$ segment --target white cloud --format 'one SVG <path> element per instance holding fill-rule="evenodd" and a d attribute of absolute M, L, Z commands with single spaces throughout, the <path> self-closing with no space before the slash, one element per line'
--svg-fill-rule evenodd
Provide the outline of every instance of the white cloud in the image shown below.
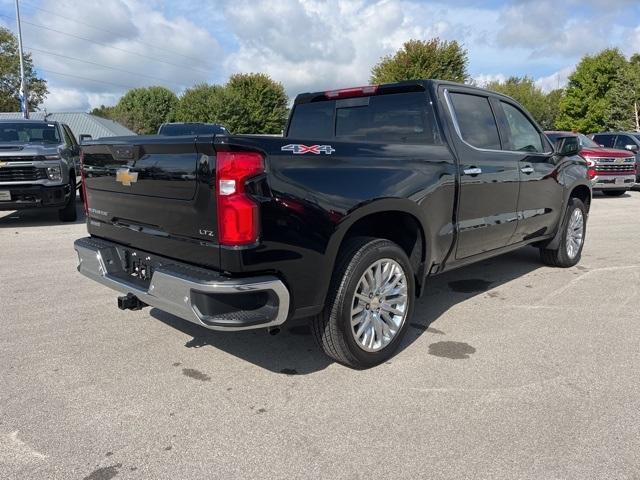
<path fill-rule="evenodd" d="M 596 0 L 582 1 L 574 0 L 564 3 L 551 0 L 524 0 L 508 6 L 501 11 L 495 45 L 502 48 L 523 47 L 529 51 L 529 58 L 533 59 L 541 57 L 563 57 L 571 60 L 586 54 L 591 53 L 615 44 L 621 44 L 620 34 L 628 28 L 618 24 L 621 14 L 626 16 L 630 12 L 623 12 L 622 8 L 631 1 L 625 0 L 607 2 L 607 8 L 602 7 L 604 0 Z"/>
<path fill-rule="evenodd" d="M 352 1 L 344 0 L 273 0 L 256 4 L 247 0 L 241 0 L 228 5 L 227 14 L 239 44 L 239 50 L 228 55 L 225 65 L 228 73 L 237 72 L 263 71 L 284 84 L 289 94 L 368 83 L 371 68 L 383 56 L 394 52 L 406 41 L 412 38 L 427 39 L 435 37 L 465 41 L 471 30 L 464 22 L 452 22 L 459 12 L 449 12 L 447 6 L 442 4 L 425 5 L 401 0 Z"/>
<path fill-rule="evenodd" d="M 542 88 L 551 89 L 562 83 L 581 55 L 609 46 L 619 46 L 627 55 L 640 51 L 640 9 L 636 0 L 518 0 L 487 4 L 476 0 L 429 1 L 415 0 L 191 0 L 187 3 L 164 0 L 103 0 L 96 2 L 77 0 L 43 0 L 23 3 L 23 19 L 76 37 L 72 37 L 24 23 L 24 45 L 32 47 L 35 64 L 49 83 L 50 93 L 45 106 L 51 110 L 87 109 L 102 104 L 113 104 L 123 92 L 132 87 L 161 84 L 178 92 L 201 81 L 223 83 L 230 74 L 238 72 L 263 72 L 283 83 L 289 95 L 305 91 L 329 89 L 368 83 L 371 68 L 385 55 L 393 53 L 409 38 L 427 39 L 435 36 L 461 42 L 469 54 L 469 71 L 478 84 L 515 75 L 534 77 Z M 13 1 L 0 0 L 0 14 L 13 15 Z M 116 69 L 84 63 L 64 57 L 74 57 Z M 2 17 L 0 21 L 13 28 L 10 19 Z"/>
<path fill-rule="evenodd" d="M 535 81 L 536 86 L 546 92 L 556 89 L 565 87 L 568 82 L 568 77 L 572 74 L 575 69 L 575 66 L 568 66 L 556 72 L 555 72 L 550 75 L 539 78 Z"/>
<path fill-rule="evenodd" d="M 496 81 L 503 82 L 507 79 L 506 75 L 500 73 L 498 74 L 479 74 L 474 76 L 473 79 L 474 83 L 480 87 L 484 87 L 489 83 Z"/>
<path fill-rule="evenodd" d="M 212 61 L 222 56 L 222 52 L 215 38 L 206 30 L 181 17 L 169 19 L 142 0 L 103 0 L 99 2 L 85 2 L 81 0 L 66 0 L 65 9 L 60 9 L 56 0 L 44 0 L 37 9 L 26 10 L 23 15 L 23 37 L 26 50 L 32 52 L 34 63 L 48 81 L 50 92 L 46 105 L 50 109 L 89 109 L 106 100 L 116 98 L 129 88 L 150 85 L 162 85 L 177 92 L 198 82 L 210 81 L 222 69 Z"/>
<path fill-rule="evenodd" d="M 120 97 L 120 93 L 99 93 L 87 91 L 76 88 L 63 88 L 49 86 L 50 92 L 42 106 L 42 108 L 50 112 L 67 112 L 88 111 L 93 108 L 102 105 L 114 105 Z"/>

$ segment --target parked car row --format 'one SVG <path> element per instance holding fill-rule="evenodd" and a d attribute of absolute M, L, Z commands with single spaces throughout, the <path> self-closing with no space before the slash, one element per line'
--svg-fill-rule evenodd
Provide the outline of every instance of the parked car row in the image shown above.
<path fill-rule="evenodd" d="M 152 305 L 209 329 L 225 331 L 280 327 L 285 321 L 309 318 L 318 343 L 330 357 L 351 367 L 364 368 L 384 362 L 397 349 L 427 277 L 527 245 L 539 247 L 543 263 L 566 268 L 580 261 L 593 188 L 615 197 L 635 185 L 640 137 L 626 132 L 598 133 L 591 138 L 579 133 L 540 130 L 527 112 L 511 98 L 478 88 L 441 81 L 416 81 L 298 95 L 283 136 L 232 135 L 221 125 L 194 123 L 164 123 L 156 135 L 89 139 L 80 148 L 67 124 L 43 121 L 0 121 L 0 210 L 49 206 L 59 208 L 61 221 L 75 220 L 76 176 L 82 173 L 82 192 L 89 236 L 75 242 L 81 274 L 125 294 L 117 299 L 120 309 L 137 309 Z"/>

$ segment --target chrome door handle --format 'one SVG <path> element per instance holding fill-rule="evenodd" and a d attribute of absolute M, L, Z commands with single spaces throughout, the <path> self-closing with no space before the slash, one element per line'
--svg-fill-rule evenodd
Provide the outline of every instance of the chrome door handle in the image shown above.
<path fill-rule="evenodd" d="M 469 175 L 473 176 L 478 175 L 482 173 L 482 169 L 477 167 L 473 167 L 465 169 L 463 171 L 465 175 Z"/>
<path fill-rule="evenodd" d="M 534 168 L 530 166 L 526 166 L 521 168 L 521 172 L 528 175 L 534 172 Z"/>

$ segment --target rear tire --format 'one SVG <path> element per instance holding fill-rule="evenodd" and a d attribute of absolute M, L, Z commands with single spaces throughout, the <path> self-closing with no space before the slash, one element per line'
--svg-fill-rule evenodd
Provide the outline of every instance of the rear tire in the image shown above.
<path fill-rule="evenodd" d="M 365 237 L 359 237 L 348 240 L 337 260 L 323 311 L 312 320 L 312 330 L 317 343 L 327 355 L 340 363 L 352 368 L 363 369 L 372 367 L 385 361 L 395 353 L 401 342 L 412 314 L 415 298 L 415 281 L 412 268 L 405 252 L 396 244 L 388 240 Z"/>
<path fill-rule="evenodd" d="M 65 222 L 73 222 L 77 220 L 76 199 L 76 186 L 75 177 L 71 171 L 71 175 L 69 187 L 70 191 L 69 196 L 67 203 L 63 208 L 58 211 L 60 221 Z"/>
<path fill-rule="evenodd" d="M 583 202 L 577 198 L 570 198 L 566 213 L 561 226 L 561 236 L 560 243 L 557 249 L 551 249 L 541 248 L 540 253 L 542 262 L 551 266 L 565 268 L 571 267 L 577 264 L 580 260 L 586 234 L 586 229 L 587 213 Z"/>
<path fill-rule="evenodd" d="M 603 190 L 602 193 L 607 196 L 611 196 L 616 197 L 624 195 L 626 192 L 626 190 Z"/>

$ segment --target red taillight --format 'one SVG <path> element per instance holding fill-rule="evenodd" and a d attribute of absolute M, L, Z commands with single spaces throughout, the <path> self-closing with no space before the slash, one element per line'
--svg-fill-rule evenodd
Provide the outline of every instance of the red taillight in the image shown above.
<path fill-rule="evenodd" d="M 220 244 L 230 246 L 251 244 L 257 241 L 259 232 L 259 223 L 258 206 L 254 200 L 245 193 L 245 183 L 247 179 L 264 171 L 264 163 L 262 155 L 256 152 L 218 152 L 216 169 L 217 175 L 216 192 L 217 196 L 218 234 Z"/>
<path fill-rule="evenodd" d="M 80 157 L 80 163 L 81 185 L 82 199 L 84 208 L 85 216 L 88 216 L 88 210 L 89 206 L 88 201 L 86 187 L 86 183 L 84 171 L 84 154 L 81 150 Z"/>
<path fill-rule="evenodd" d="M 376 85 L 367 86 L 348 88 L 330 91 L 325 91 L 325 96 L 329 99 L 335 99 L 357 97 L 372 95 L 376 93 L 378 86 Z"/>

